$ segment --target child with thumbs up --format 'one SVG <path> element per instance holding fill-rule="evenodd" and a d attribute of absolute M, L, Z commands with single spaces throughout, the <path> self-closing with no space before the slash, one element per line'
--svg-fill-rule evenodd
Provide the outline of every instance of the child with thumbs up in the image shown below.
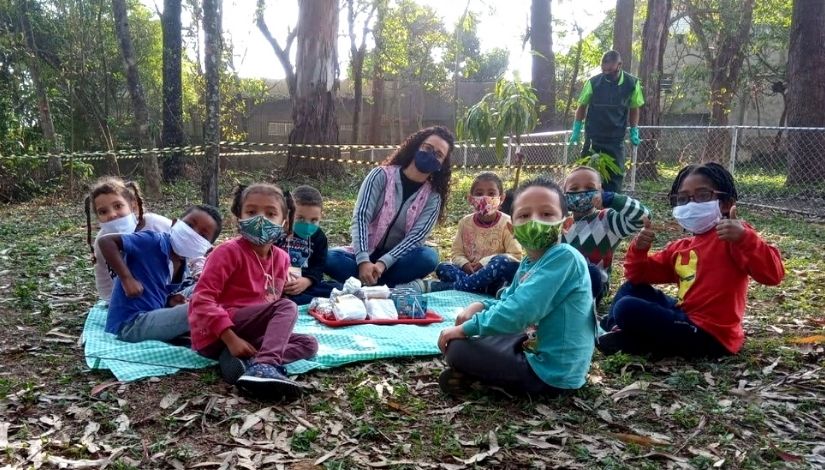
<path fill-rule="evenodd" d="M 732 175 L 722 166 L 715 162 L 699 165 L 689 165 L 679 172 L 669 194 L 674 217 L 681 226 L 693 235 L 670 243 L 661 251 L 648 254 L 656 235 L 648 219 L 644 221 L 644 227 L 629 248 L 624 264 L 627 281 L 617 292 L 609 314 L 602 322 L 602 327 L 610 332 L 598 338 L 597 348 L 607 355 L 620 351 L 637 354 L 649 353 L 656 356 L 717 357 L 738 353 L 744 342 L 743 320 L 749 277 L 764 285 L 778 285 L 784 277 L 784 267 L 779 251 L 764 241 L 751 226 L 738 218 L 736 207 L 737 192 Z M 679 287 L 676 299 L 650 285 L 673 282 Z"/>

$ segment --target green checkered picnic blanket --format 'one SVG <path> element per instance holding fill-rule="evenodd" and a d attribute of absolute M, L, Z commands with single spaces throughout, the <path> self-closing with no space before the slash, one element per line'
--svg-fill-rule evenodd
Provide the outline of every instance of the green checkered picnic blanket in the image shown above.
<path fill-rule="evenodd" d="M 83 333 L 86 364 L 92 369 L 109 369 L 119 381 L 127 382 L 149 377 L 169 375 L 177 372 L 181 369 L 196 369 L 211 366 L 217 362 L 204 357 L 187 347 L 175 346 L 159 341 L 145 341 L 138 343 L 130 343 L 118 340 L 114 334 L 105 332 L 107 306 L 103 301 L 93 306 L 87 317 Z"/>
<path fill-rule="evenodd" d="M 307 313 L 307 306 L 299 308 L 299 318 L 293 332 L 313 335 L 319 342 L 319 353 L 310 360 L 301 360 L 287 365 L 289 374 L 301 374 L 316 369 L 328 369 L 351 363 L 385 358 L 438 355 L 437 339 L 441 330 L 453 324 L 456 317 L 467 304 L 486 298 L 478 295 L 455 291 L 445 291 L 427 295 L 429 309 L 433 310 L 444 318 L 444 322 L 427 325 L 360 325 L 338 328 L 331 328 L 321 324 Z M 148 377 L 172 374 L 181 369 L 193 369 L 206 367 L 216 363 L 184 347 L 179 347 L 156 341 L 147 341 L 139 343 L 128 343 L 117 340 L 115 335 L 104 332 L 106 313 L 105 303 L 98 303 L 89 312 L 84 330 L 86 361 L 91 369 L 109 369 L 120 381 L 130 381 Z"/>

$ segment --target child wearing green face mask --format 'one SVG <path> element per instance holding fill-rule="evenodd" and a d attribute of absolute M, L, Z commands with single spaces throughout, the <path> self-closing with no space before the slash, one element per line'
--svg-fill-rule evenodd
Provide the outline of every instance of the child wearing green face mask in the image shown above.
<path fill-rule="evenodd" d="M 298 305 L 309 304 L 314 297 L 329 297 L 333 288 L 341 288 L 340 283 L 323 280 L 323 275 L 328 249 L 328 240 L 320 226 L 323 213 L 323 204 L 321 192 L 311 186 L 303 185 L 295 188 L 291 193 L 287 192 L 286 196 L 289 213 L 288 228 L 275 242 L 276 246 L 288 253 L 290 260 L 290 275 L 284 287 L 284 294 Z"/>
<path fill-rule="evenodd" d="M 460 393 L 475 381 L 519 393 L 558 395 L 583 386 L 594 348 L 596 326 L 590 280 L 585 259 L 574 247 L 560 243 L 563 218 L 567 212 L 566 202 L 561 188 L 549 179 L 537 178 L 522 185 L 515 193 L 513 207 L 514 235 L 527 253 L 510 286 L 499 300 L 472 303 L 456 318 L 456 326 L 443 330 L 438 341 L 439 347 L 445 354 L 448 366 L 439 377 L 440 388 L 447 394 Z M 523 332 L 528 329 L 535 332 L 528 334 Z"/>

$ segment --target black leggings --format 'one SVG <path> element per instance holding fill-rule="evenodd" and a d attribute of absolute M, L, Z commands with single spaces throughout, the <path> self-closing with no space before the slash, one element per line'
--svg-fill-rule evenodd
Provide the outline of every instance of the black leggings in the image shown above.
<path fill-rule="evenodd" d="M 484 385 L 495 386 L 516 394 L 538 394 L 556 396 L 569 392 L 548 385 L 537 376 L 527 361 L 522 344 L 527 338 L 526 334 L 521 333 L 512 335 L 500 335 L 454 340 L 449 343 L 446 354 L 446 361 L 450 367 L 480 381 Z"/>
<path fill-rule="evenodd" d="M 618 289 L 609 314 L 602 322 L 602 327 L 609 332 L 615 325 L 628 337 L 627 346 L 622 348 L 626 352 L 634 354 L 644 354 L 648 353 L 667 356 L 679 356 L 688 358 L 699 357 L 717 358 L 731 354 L 715 338 L 692 322 L 684 312 L 676 306 L 676 300 L 647 284 L 633 284 L 626 282 Z"/>

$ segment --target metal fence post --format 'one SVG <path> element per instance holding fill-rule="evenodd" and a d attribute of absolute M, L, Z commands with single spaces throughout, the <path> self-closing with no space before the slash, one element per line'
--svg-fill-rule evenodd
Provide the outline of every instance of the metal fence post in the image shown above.
<path fill-rule="evenodd" d="M 375 150 L 376 149 L 372 148 L 370 150 L 370 161 L 375 161 Z"/>
<path fill-rule="evenodd" d="M 468 145 L 469 144 L 465 143 L 463 149 L 463 167 L 465 167 L 466 169 L 467 163 L 467 159 Z"/>
<path fill-rule="evenodd" d="M 636 184 L 637 170 L 638 146 L 633 144 L 632 148 L 631 169 L 629 191 L 631 192 L 635 191 Z"/>
<path fill-rule="evenodd" d="M 563 136 L 564 149 L 563 152 L 563 166 L 567 166 L 568 162 L 569 154 L 568 156 L 569 148 L 567 132 L 566 130 Z"/>
<path fill-rule="evenodd" d="M 733 129 L 733 134 L 731 140 L 730 152 L 729 165 L 729 171 L 731 175 L 735 175 L 735 167 L 736 155 L 737 151 L 738 139 L 739 127 L 735 126 Z"/>
<path fill-rule="evenodd" d="M 507 150 L 506 165 L 509 167 L 511 164 L 512 144 L 512 138 L 508 136 L 507 146 Z"/>

